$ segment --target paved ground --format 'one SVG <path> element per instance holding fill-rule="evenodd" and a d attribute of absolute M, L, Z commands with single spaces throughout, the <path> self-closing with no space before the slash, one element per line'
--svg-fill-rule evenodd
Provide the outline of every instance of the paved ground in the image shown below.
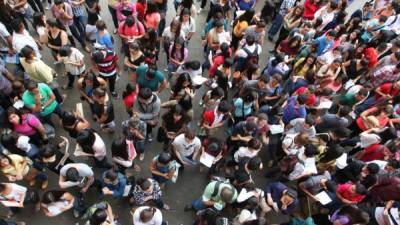
<path fill-rule="evenodd" d="M 204 174 L 199 173 L 198 168 L 189 168 L 179 175 L 178 183 L 168 185 L 163 192 L 165 202 L 171 206 L 171 210 L 163 212 L 163 215 L 170 225 L 190 225 L 194 217 L 192 213 L 184 213 L 183 210 L 185 204 L 200 196 L 207 182 Z M 72 210 L 54 218 L 48 218 L 41 212 L 35 214 L 28 208 L 22 211 L 14 218 L 25 221 L 27 224 L 42 225 L 51 225 L 58 224 L 62 225 L 83 224 L 82 220 L 73 219 Z M 190 59 L 196 59 L 203 62 L 203 57 L 200 36 L 200 31 L 204 26 L 206 11 L 196 17 L 197 32 L 191 40 L 189 49 Z M 149 163 L 154 156 L 162 150 L 161 145 L 155 141 L 146 145 L 146 156 L 143 162 L 136 161 L 141 166 L 142 170 L 140 173 L 132 173 L 136 177 L 146 177 L 150 176 L 149 168 Z M 109 199 L 113 205 L 113 209 L 120 219 L 122 225 L 133 224 L 129 212 L 130 208 L 126 201 Z M 76 103 L 80 102 L 78 93 L 75 89 L 64 92 L 69 96 L 62 107 L 67 110 L 71 110 L 75 108 Z M 114 101 L 116 120 L 117 125 L 121 124 L 122 120 L 129 119 L 121 99 Z M 109 27 L 109 31 L 113 30 L 112 20 L 108 11 L 106 0 L 101 0 L 102 11 L 101 15 Z M 113 139 L 121 136 L 121 130 L 119 126 L 117 130 L 114 134 L 100 134 L 109 147 Z M 262 68 L 265 64 L 271 44 L 267 40 L 261 56 L 260 64 Z M 90 190 L 87 195 L 86 200 L 89 206 L 98 201 L 95 190 Z M 121 93 L 128 81 L 126 71 L 116 85 L 117 89 Z M 49 189 L 58 189 L 58 177 L 49 173 L 50 182 Z M 167 19 L 167 26 L 175 14 L 171 0 L 169 4 Z M 254 177 L 259 187 L 263 187 L 267 182 L 260 173 Z M 200 89 L 194 100 L 194 111 L 199 112 L 198 102 L 204 90 Z M 275 215 L 268 216 L 270 222 L 277 223 L 281 222 L 285 218 Z M 53 60 L 47 48 L 44 54 L 46 61 L 50 66 Z M 158 65 L 160 69 L 164 69 L 166 65 L 165 55 L 163 53 Z M 164 91 L 160 96 L 163 101 L 167 100 L 169 96 L 169 91 Z M 85 114 L 90 119 L 90 113 L 88 105 L 83 102 Z M 62 129 L 57 128 L 57 134 L 69 137 Z M 60 76 L 59 79 L 60 84 L 65 84 L 67 81 L 66 77 Z M 352 7 L 361 5 L 362 0 L 356 0 L 352 5 Z M 260 10 L 264 1 L 257 2 L 257 9 Z M 119 39 L 115 37 L 117 49 L 121 46 Z M 200 114 L 196 112 L 193 120 L 198 121 Z M 75 160 L 81 162 L 85 162 L 86 158 L 76 158 Z M 261 153 L 261 156 L 266 162 L 265 151 Z M 120 53 L 120 66 L 123 62 L 123 57 Z M 93 128 L 98 129 L 97 123 L 92 123 Z M 71 142 L 71 152 L 76 142 Z M 62 68 L 56 65 L 56 68 L 59 72 Z M 89 66 L 88 57 L 85 57 Z M 58 119 L 54 116 L 54 120 Z"/>

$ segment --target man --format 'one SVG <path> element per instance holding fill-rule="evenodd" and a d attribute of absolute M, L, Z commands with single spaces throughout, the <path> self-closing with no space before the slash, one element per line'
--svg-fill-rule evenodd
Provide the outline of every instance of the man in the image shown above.
<path fill-rule="evenodd" d="M 64 189 L 72 187 L 77 186 L 81 188 L 80 192 L 82 193 L 86 193 L 89 187 L 93 184 L 94 180 L 94 173 L 92 169 L 86 164 L 82 163 L 70 163 L 65 165 L 61 168 L 60 173 L 59 182 L 60 188 Z"/>
<path fill-rule="evenodd" d="M 330 50 L 334 43 L 333 39 L 337 36 L 337 32 L 335 30 L 331 30 L 326 34 L 322 36 L 317 38 L 316 40 L 318 44 L 317 49 L 317 56 L 320 56 Z"/>
<path fill-rule="evenodd" d="M 140 120 L 137 114 L 133 114 L 135 115 L 128 120 L 123 122 L 122 125 L 123 133 L 127 140 L 134 141 L 135 148 L 139 156 L 141 162 L 144 158 L 144 148 L 147 131 L 147 125 L 144 121 Z"/>
<path fill-rule="evenodd" d="M 74 22 L 74 17 L 72 8 L 70 4 L 61 0 L 55 0 L 53 5 L 51 9 L 52 13 L 52 14 L 59 22 L 62 25 L 70 30 L 72 34 L 80 43 L 85 50 L 85 51 L 90 52 L 90 50 L 86 45 L 85 40 L 86 34 L 84 28 L 85 27 L 77 26 Z M 72 37 L 69 37 L 70 41 L 73 46 L 75 46 L 75 43 Z"/>
<path fill-rule="evenodd" d="M 152 140 L 152 129 L 158 124 L 161 102 L 159 98 L 156 94 L 153 94 L 151 90 L 148 88 L 141 88 L 138 95 L 135 99 L 134 104 L 134 108 L 133 110 L 137 112 L 139 116 L 139 119 L 145 122 L 147 126 L 147 134 L 146 138 L 150 143 Z"/>
<path fill-rule="evenodd" d="M 96 185 L 99 189 L 102 195 L 109 195 L 114 197 L 115 198 L 122 198 L 124 195 L 125 187 L 127 183 L 127 181 L 126 177 L 122 174 L 113 170 L 108 170 L 103 173 L 101 181 L 96 180 Z"/>
<path fill-rule="evenodd" d="M 383 84 L 383 83 L 396 81 L 399 78 L 400 74 L 400 63 L 396 64 L 391 64 L 384 66 L 380 67 L 380 68 L 375 70 L 371 76 L 371 80 L 373 87 L 377 88 L 378 87 Z"/>
<path fill-rule="evenodd" d="M 188 166 L 196 163 L 194 162 L 198 157 L 200 153 L 201 145 L 202 147 L 201 143 L 200 138 L 196 137 L 196 133 L 195 129 L 191 128 L 188 128 L 184 133 L 177 136 L 175 138 L 172 143 L 172 145 L 173 153 L 178 162 L 182 165 L 180 168 L 184 169 L 184 166 Z"/>
<path fill-rule="evenodd" d="M 220 211 L 225 208 L 226 204 L 233 204 L 236 200 L 238 195 L 237 191 L 234 186 L 229 183 L 224 182 L 220 181 L 211 181 L 206 187 L 203 193 L 202 197 L 194 201 L 191 206 L 185 206 L 185 212 L 192 209 L 196 211 L 204 210 L 204 209 L 213 207 L 215 209 Z"/>
<path fill-rule="evenodd" d="M 340 106 L 338 113 L 335 114 L 327 113 L 318 118 L 317 121 L 316 129 L 318 133 L 324 133 L 335 129 L 341 127 L 346 127 L 350 124 L 349 123 L 348 119 L 346 118 L 352 110 L 351 107 L 347 106 L 342 106 L 341 108 Z"/>
<path fill-rule="evenodd" d="M 99 73 L 100 77 L 108 81 L 109 87 L 111 93 L 114 98 L 118 98 L 118 94 L 115 90 L 115 85 L 117 78 L 117 76 L 120 76 L 120 72 L 118 62 L 118 57 L 116 53 L 114 51 L 107 49 L 101 48 L 103 49 L 98 49 L 92 53 L 92 56 L 93 64 L 95 68 Z"/>
<path fill-rule="evenodd" d="M 203 113 L 202 123 L 200 125 L 202 129 L 203 127 L 205 131 L 204 135 L 207 136 L 217 133 L 215 132 L 224 125 L 227 120 L 228 116 L 227 116 L 230 110 L 230 108 L 229 104 L 225 101 L 221 101 L 215 109 L 211 109 Z"/>
<path fill-rule="evenodd" d="M 294 7 L 297 1 L 298 0 L 283 0 L 280 7 L 279 11 L 275 17 L 270 28 L 268 32 L 268 39 L 272 42 L 275 35 L 278 32 L 282 25 L 284 21 L 284 17 L 285 17 L 288 11 Z"/>
<path fill-rule="evenodd" d="M 310 177 L 306 180 L 302 182 L 299 183 L 299 188 L 309 197 L 315 201 L 317 202 L 321 201 L 315 196 L 322 191 L 326 191 L 329 195 L 335 195 L 329 191 L 328 190 L 331 178 L 329 172 L 328 172 L 321 175 L 315 175 Z"/>
<path fill-rule="evenodd" d="M 45 123 L 52 125 L 51 118 L 51 114 L 54 113 L 59 116 L 63 116 L 63 111 L 57 102 L 55 96 L 49 86 L 43 83 L 37 83 L 31 80 L 27 85 L 26 90 L 23 94 L 22 98 L 24 105 L 35 113 L 39 115 L 41 120 Z"/>
<path fill-rule="evenodd" d="M 240 92 L 240 96 L 242 96 L 247 92 L 256 92 L 257 94 L 257 98 L 261 97 L 259 96 L 264 96 L 268 91 L 267 82 L 268 84 L 268 78 L 265 76 L 260 76 L 258 80 L 248 80 L 244 82 L 243 87 Z"/>
<path fill-rule="evenodd" d="M 348 93 L 341 95 L 338 102 L 340 106 L 349 106 L 353 108 L 354 108 L 354 106 L 359 104 L 363 102 L 368 96 L 369 92 L 368 89 L 364 88 L 362 88 L 356 93 L 348 92 Z"/>
<path fill-rule="evenodd" d="M 19 54 L 24 47 L 28 45 L 29 46 L 34 50 L 38 59 L 41 59 L 40 47 L 40 43 L 33 38 L 28 32 L 25 28 L 24 24 L 23 23 L 20 19 L 14 19 L 12 25 L 14 31 L 12 37 L 12 42 L 14 51 Z"/>
<path fill-rule="evenodd" d="M 314 118 L 310 115 L 308 115 L 304 118 L 299 118 L 291 120 L 290 123 L 284 128 L 287 130 L 287 134 L 306 133 L 310 136 L 308 137 L 313 137 L 316 135 L 316 131 L 315 126 L 316 122 Z"/>
<path fill-rule="evenodd" d="M 138 84 L 140 89 L 144 88 L 148 88 L 153 92 L 159 93 L 163 90 L 168 87 L 168 83 L 164 76 L 162 72 L 158 70 L 156 66 L 151 66 L 143 65 L 136 69 L 137 79 L 134 83 L 137 81 Z"/>
<path fill-rule="evenodd" d="M 268 206 L 269 206 L 274 209 L 275 212 L 281 212 L 285 214 L 291 214 L 299 203 L 299 202 L 297 198 L 297 192 L 293 189 L 289 188 L 285 185 L 283 183 L 277 182 L 273 182 L 275 183 L 271 183 L 264 189 L 265 195 L 266 193 L 267 202 Z"/>
<path fill-rule="evenodd" d="M 111 133 L 115 131 L 115 124 L 114 119 L 115 117 L 113 104 L 108 95 L 105 89 L 101 87 L 99 87 L 93 90 L 93 103 L 92 105 L 93 117 L 97 123 L 99 123 L 100 126 L 104 132 L 111 132 Z"/>
<path fill-rule="evenodd" d="M 241 46 L 242 45 L 246 42 L 243 42 L 246 40 L 247 36 L 252 35 L 255 37 L 256 43 L 257 43 L 261 46 L 263 46 L 265 34 L 265 30 L 266 24 L 264 20 L 258 20 L 255 25 L 252 25 L 247 28 L 246 31 L 245 35 L 241 42 Z"/>
<path fill-rule="evenodd" d="M 297 96 L 293 96 L 288 99 L 284 104 L 283 109 L 283 115 L 282 119 L 285 124 L 289 124 L 290 121 L 294 119 L 301 118 L 305 118 L 307 114 L 305 106 L 305 102 L 307 101 L 308 95 L 304 93 Z"/>
<path fill-rule="evenodd" d="M 236 152 L 238 148 L 242 146 L 246 146 L 249 141 L 255 136 L 257 128 L 257 124 L 253 121 L 241 121 L 235 125 L 233 129 L 232 134 L 230 137 L 228 137 L 227 143 L 228 147 L 233 155 Z"/>

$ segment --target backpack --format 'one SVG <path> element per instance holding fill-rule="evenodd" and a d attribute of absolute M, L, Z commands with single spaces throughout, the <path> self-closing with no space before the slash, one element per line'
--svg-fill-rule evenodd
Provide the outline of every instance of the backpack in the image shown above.
<path fill-rule="evenodd" d="M 256 45 L 255 51 L 251 52 L 245 47 L 242 49 L 246 52 L 247 56 L 245 60 L 245 65 L 256 64 L 258 64 L 259 61 L 258 48 L 260 46 Z"/>
<path fill-rule="evenodd" d="M 282 173 L 287 175 L 291 173 L 294 169 L 297 162 L 299 162 L 298 156 L 296 155 L 288 155 L 286 156 L 278 162 L 278 167 L 279 165 L 280 170 Z"/>

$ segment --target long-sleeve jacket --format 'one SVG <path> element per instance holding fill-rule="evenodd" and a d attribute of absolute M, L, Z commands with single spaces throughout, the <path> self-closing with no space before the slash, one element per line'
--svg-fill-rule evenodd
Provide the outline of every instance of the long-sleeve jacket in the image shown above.
<path fill-rule="evenodd" d="M 159 98 L 155 95 L 153 93 L 152 100 L 149 104 L 147 104 L 139 102 L 138 98 L 135 99 L 134 104 L 134 108 L 138 111 L 140 119 L 145 121 L 146 120 L 152 120 L 158 117 L 160 110 L 161 102 Z"/>

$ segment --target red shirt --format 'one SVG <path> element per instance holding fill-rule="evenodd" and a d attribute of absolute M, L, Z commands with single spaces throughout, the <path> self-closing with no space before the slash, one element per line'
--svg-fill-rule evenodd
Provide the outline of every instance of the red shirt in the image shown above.
<path fill-rule="evenodd" d="M 132 108 L 134 103 L 135 97 L 136 99 L 137 93 L 135 92 L 131 92 L 133 93 L 127 96 L 123 99 L 124 103 L 127 108 Z"/>
<path fill-rule="evenodd" d="M 362 161 L 367 162 L 375 160 L 380 160 L 384 159 L 384 155 L 383 153 L 384 147 L 381 145 L 377 143 L 375 144 L 373 144 L 365 148 L 363 152 L 364 153 L 362 157 L 359 159 Z"/>
<path fill-rule="evenodd" d="M 305 104 L 305 105 L 310 106 L 314 106 L 317 101 L 317 98 L 315 94 L 308 94 L 307 97 Z M 295 92 L 295 94 L 299 95 L 305 93 L 307 91 L 307 87 L 303 87 L 305 86 L 298 88 Z"/>
<path fill-rule="evenodd" d="M 340 195 L 347 200 L 354 202 L 361 202 L 365 197 L 365 195 L 361 195 L 356 193 L 352 193 L 350 190 L 351 185 L 352 187 L 352 183 L 348 183 L 344 184 L 339 184 L 337 190 Z"/>
<path fill-rule="evenodd" d="M 378 61 L 378 54 L 376 50 L 377 49 L 375 49 L 371 47 L 364 50 L 364 55 L 369 61 L 368 68 L 371 69 Z"/>
<path fill-rule="evenodd" d="M 138 2 L 137 4 L 136 2 L 136 8 L 138 19 L 141 21 L 143 21 L 145 15 L 146 9 L 147 8 L 146 5 L 143 4 Z"/>
<path fill-rule="evenodd" d="M 314 15 L 316 12 L 320 7 L 317 5 L 311 2 L 311 0 L 306 0 L 304 3 L 304 9 L 303 18 L 307 19 L 308 20 L 312 20 L 314 19 Z"/>
<path fill-rule="evenodd" d="M 210 78 L 214 77 L 214 74 L 218 67 L 224 63 L 225 59 L 222 55 L 217 55 L 219 56 L 214 57 L 213 62 L 208 72 Z"/>
<path fill-rule="evenodd" d="M 387 83 L 385 83 L 380 86 L 379 87 L 381 93 L 392 96 L 392 97 L 396 96 L 400 94 L 400 90 L 393 88 L 392 87 L 393 83 L 391 82 Z M 375 97 L 376 100 L 380 99 L 381 97 L 380 95 L 376 94 Z"/>

